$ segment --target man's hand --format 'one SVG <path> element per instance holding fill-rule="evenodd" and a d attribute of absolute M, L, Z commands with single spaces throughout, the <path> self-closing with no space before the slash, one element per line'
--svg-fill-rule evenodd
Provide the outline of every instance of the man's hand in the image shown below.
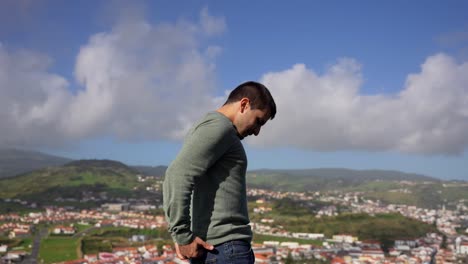
<path fill-rule="evenodd" d="M 176 254 L 177 252 L 177 257 L 181 259 L 186 259 L 199 257 L 201 256 L 203 252 L 203 248 L 207 250 L 212 250 L 214 249 L 213 245 L 209 244 L 198 237 L 196 237 L 190 244 L 184 245 L 179 245 L 175 242 Z"/>

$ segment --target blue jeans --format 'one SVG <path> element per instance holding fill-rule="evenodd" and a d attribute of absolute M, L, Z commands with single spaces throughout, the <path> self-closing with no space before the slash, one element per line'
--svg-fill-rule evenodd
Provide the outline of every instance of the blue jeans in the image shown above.
<path fill-rule="evenodd" d="M 205 252 L 200 258 L 194 258 L 189 260 L 191 264 L 211 263 L 222 264 L 254 264 L 255 260 L 254 254 L 252 249 L 250 243 L 243 241 L 237 240 L 229 241 L 215 246 L 213 250 Z"/>

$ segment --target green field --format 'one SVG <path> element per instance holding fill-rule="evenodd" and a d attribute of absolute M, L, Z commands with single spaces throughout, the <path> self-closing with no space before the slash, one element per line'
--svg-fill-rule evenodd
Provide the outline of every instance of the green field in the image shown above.
<path fill-rule="evenodd" d="M 78 259 L 77 252 L 79 245 L 79 239 L 70 238 L 64 237 L 50 237 L 52 238 L 43 239 L 41 243 L 39 254 L 39 259 L 45 263 L 49 263 L 62 262 L 60 261 Z"/>
<path fill-rule="evenodd" d="M 291 238 L 283 237 L 268 235 L 254 233 L 253 239 L 254 243 L 262 243 L 265 241 L 269 241 L 288 242 L 296 242 L 300 244 L 310 244 L 320 246 L 322 245 L 322 241 L 316 240 L 303 239 L 295 238 Z"/>
<path fill-rule="evenodd" d="M 94 254 L 98 252 L 111 251 L 113 247 L 141 246 L 142 242 L 131 242 L 127 239 L 134 235 L 145 235 L 147 240 L 146 243 L 150 242 L 158 244 L 161 248 L 164 243 L 171 243 L 172 239 L 166 228 L 164 228 L 149 230 L 151 229 L 135 229 L 124 227 L 102 227 L 104 228 L 95 229 L 88 231 L 86 236 L 82 240 L 82 250 L 84 254 Z"/>
<path fill-rule="evenodd" d="M 431 225 L 412 219 L 407 218 L 399 214 L 378 214 L 374 216 L 366 214 L 361 214 L 343 213 L 337 216 L 329 217 L 316 218 L 314 214 L 310 212 L 310 208 L 306 205 L 286 199 L 284 199 L 261 204 L 263 206 L 272 208 L 272 211 L 264 214 L 256 214 L 252 212 L 254 207 L 259 206 L 251 202 L 249 204 L 251 220 L 258 223 L 261 218 L 274 219 L 274 223 L 269 226 L 282 229 L 292 232 L 317 233 L 323 234 L 328 238 L 338 234 L 348 234 L 357 236 L 359 240 L 377 240 L 387 247 L 392 246 L 394 239 L 413 238 L 417 238 L 423 236 L 428 233 L 437 233 L 435 226 Z M 277 239 L 270 240 L 281 241 Z"/>
<path fill-rule="evenodd" d="M 6 236 L 0 236 L 0 244 L 5 244 L 10 248 L 18 247 L 22 246 L 22 240 L 18 238 L 15 238 L 11 239 Z"/>
<path fill-rule="evenodd" d="M 32 248 L 31 249 L 32 243 L 32 238 L 26 238 L 22 239 L 20 243 L 17 247 L 19 249 L 24 250 L 28 252 L 31 252 Z"/>
<path fill-rule="evenodd" d="M 5 202 L 0 200 L 0 214 L 16 213 L 21 214 L 25 214 L 31 212 L 38 212 L 42 210 L 43 209 L 31 208 L 28 207 L 15 202 Z"/>
<path fill-rule="evenodd" d="M 0 180 L 0 187 L 3 191 L 0 195 L 3 198 L 22 197 L 23 199 L 40 202 L 49 202 L 57 197 L 78 199 L 82 197 L 84 192 L 91 192 L 96 193 L 107 192 L 108 196 L 129 197 L 136 195 L 133 191 L 135 187 L 141 186 L 137 181 L 135 171 L 125 165 L 114 162 L 100 162 L 103 164 L 96 164 L 97 161 L 83 161 L 72 165 L 57 167 L 51 167 L 38 170 L 15 177 Z"/>
<path fill-rule="evenodd" d="M 92 225 L 91 225 L 75 224 L 74 226 L 75 228 L 77 233 L 81 232 L 92 227 Z"/>

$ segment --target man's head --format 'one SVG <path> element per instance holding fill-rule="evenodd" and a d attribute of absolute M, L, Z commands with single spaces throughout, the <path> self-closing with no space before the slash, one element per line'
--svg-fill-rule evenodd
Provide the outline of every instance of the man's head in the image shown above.
<path fill-rule="evenodd" d="M 276 114 L 276 105 L 274 100 L 271 94 L 267 88 L 263 84 L 256 82 L 252 81 L 248 81 L 237 86 L 230 94 L 227 100 L 224 105 L 236 102 L 241 101 L 242 98 L 248 98 L 250 102 L 250 106 L 254 109 L 265 110 L 269 113 L 269 119 L 273 119 Z"/>
<path fill-rule="evenodd" d="M 262 84 L 252 81 L 241 84 L 232 91 L 223 107 L 233 106 L 235 111 L 231 119 L 236 128 L 241 139 L 245 137 L 253 134 L 257 136 L 259 133 L 261 128 L 269 119 L 273 119 L 276 114 L 276 104 L 268 89 Z"/>

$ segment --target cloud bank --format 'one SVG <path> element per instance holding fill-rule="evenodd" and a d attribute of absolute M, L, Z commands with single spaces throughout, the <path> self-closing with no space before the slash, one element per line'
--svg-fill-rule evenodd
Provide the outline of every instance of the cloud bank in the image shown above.
<path fill-rule="evenodd" d="M 82 89 L 71 93 L 69 81 L 58 75 L 47 71 L 52 60 L 48 56 L 26 51 L 10 52 L 4 47 L 0 46 L 0 131 L 0 146 L 56 146 L 75 140 L 105 135 L 110 135 L 123 139 L 180 139 L 191 122 L 204 112 L 215 107 L 216 98 L 210 96 L 215 93 L 215 67 L 214 60 L 221 50 L 218 46 L 202 45 L 210 37 L 223 33 L 225 26 L 224 19 L 210 16 L 206 9 L 202 9 L 198 22 L 181 21 L 156 25 L 152 25 L 144 21 L 126 19 L 114 27 L 111 32 L 104 32 L 91 36 L 88 43 L 81 48 L 77 58 L 74 73 L 77 81 Z"/>
<path fill-rule="evenodd" d="M 444 54 L 438 54 L 428 57 L 421 67 L 421 72 L 408 75 L 404 89 L 396 95 L 363 95 L 358 92 L 363 82 L 360 64 L 352 59 L 341 59 L 321 76 L 302 64 L 298 64 L 287 70 L 265 74 L 260 80 L 270 88 L 278 106 L 278 116 L 266 125 L 260 137 L 250 141 L 253 145 L 294 146 L 300 148 L 322 151 L 353 150 L 385 151 L 390 150 L 408 153 L 429 154 L 461 154 L 468 145 L 468 62 L 457 63 L 454 58 Z"/>
<path fill-rule="evenodd" d="M 205 112 L 217 108 L 224 99 L 216 98 L 216 58 L 222 50 L 219 46 L 209 44 L 211 38 L 225 32 L 226 26 L 223 18 L 211 16 L 204 8 L 197 22 L 181 20 L 175 23 L 150 24 L 143 20 L 125 19 L 113 27 L 111 31 L 95 34 L 81 48 L 74 68 L 75 80 L 69 80 L 48 71 L 52 61 L 48 56 L 29 51 L 11 51 L 0 45 L 0 139 L 0 146 L 52 147 L 100 136 L 111 136 L 126 140 L 181 140 L 191 124 Z M 301 63 L 283 71 L 267 73 L 259 80 L 270 88 L 278 106 L 278 115 L 262 129 L 261 136 L 246 140 L 252 145 L 262 147 L 289 146 L 318 151 L 356 150 L 389 151 L 423 154 L 460 154 L 468 147 L 468 61 L 460 62 L 445 54 L 437 54 L 427 58 L 421 66 L 420 72 L 408 75 L 405 86 L 397 94 L 364 95 L 360 92 L 363 82 L 360 63 L 350 58 L 340 59 L 323 74 L 319 74 Z M 78 83 L 79 90 L 71 91 L 71 81 Z"/>

